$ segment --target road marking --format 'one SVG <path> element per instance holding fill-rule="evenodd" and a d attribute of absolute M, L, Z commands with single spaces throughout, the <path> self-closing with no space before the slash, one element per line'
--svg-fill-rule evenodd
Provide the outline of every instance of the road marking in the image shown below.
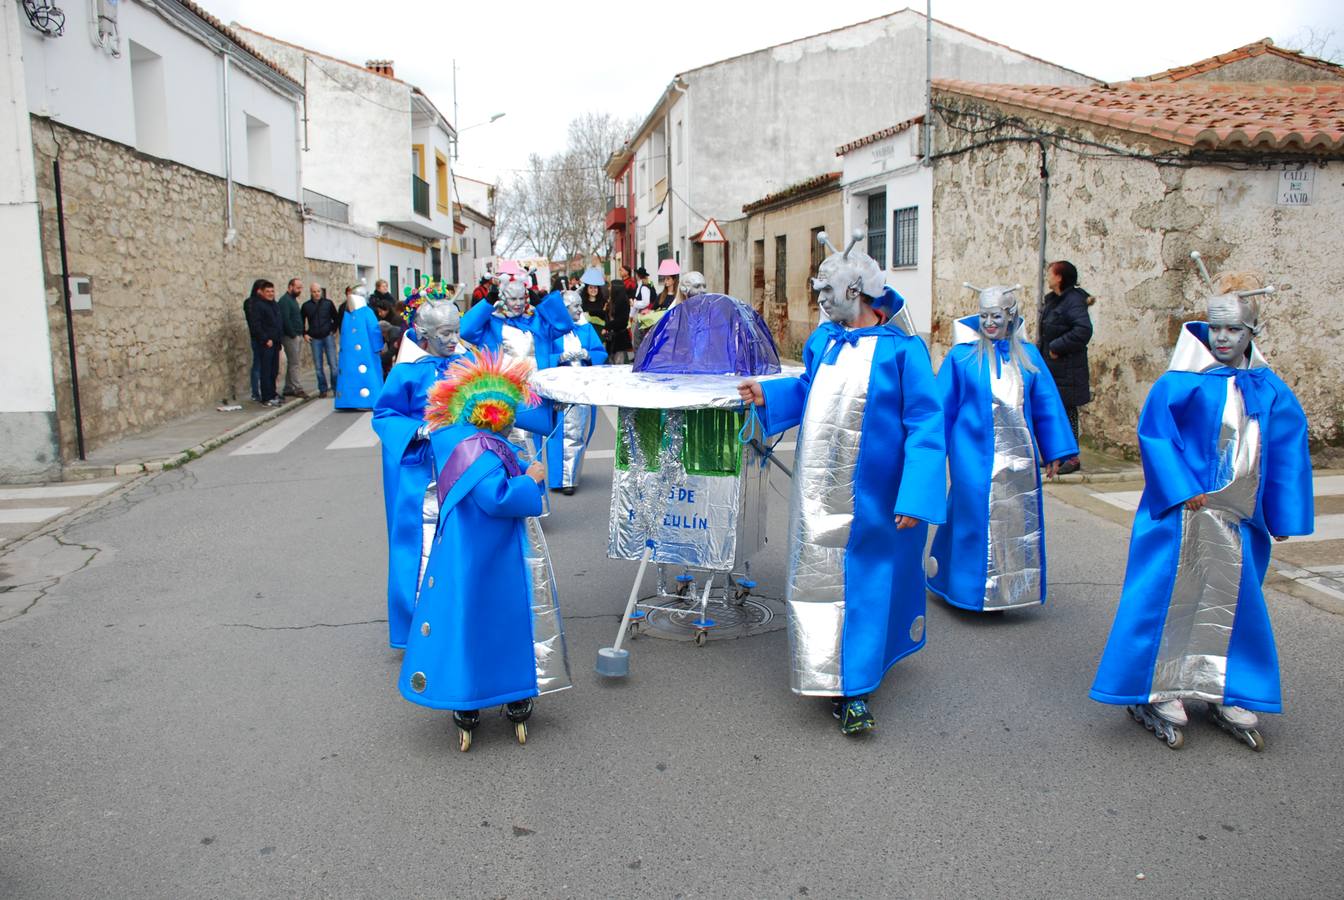
<path fill-rule="evenodd" d="M 38 508 L 0 508 L 0 524 L 40 523 L 67 511 L 70 507 L 42 507 Z"/>
<path fill-rule="evenodd" d="M 58 498 L 94 496 L 120 486 L 121 482 L 80 482 L 79 483 L 48 485 L 23 488 L 0 489 L 0 501 L 54 499 Z"/>
<path fill-rule="evenodd" d="M 600 408 L 604 416 L 612 427 L 613 431 L 619 431 L 617 411 L 617 407 L 604 406 Z"/>
<path fill-rule="evenodd" d="M 1313 542 L 1344 539 L 1344 514 L 1330 514 L 1315 516 L 1313 535 L 1290 538 L 1294 542 Z"/>
<path fill-rule="evenodd" d="M 360 449 L 376 446 L 378 442 L 378 438 L 372 427 L 373 413 L 369 412 L 362 415 L 324 449 L 331 450 Z"/>
<path fill-rule="evenodd" d="M 235 450 L 230 455 L 250 455 L 278 453 L 333 411 L 333 406 L 330 402 L 317 401 L 309 403 L 303 408 L 282 418 L 279 423 L 273 426 Z"/>
<path fill-rule="evenodd" d="M 1142 492 L 1138 491 L 1104 492 L 1092 491 L 1092 495 L 1096 498 L 1120 509 L 1132 512 L 1137 511 Z"/>
<path fill-rule="evenodd" d="M 1322 476 L 1313 478 L 1313 493 L 1318 496 L 1331 496 L 1344 494 L 1344 475 L 1333 475 L 1329 476 Z"/>

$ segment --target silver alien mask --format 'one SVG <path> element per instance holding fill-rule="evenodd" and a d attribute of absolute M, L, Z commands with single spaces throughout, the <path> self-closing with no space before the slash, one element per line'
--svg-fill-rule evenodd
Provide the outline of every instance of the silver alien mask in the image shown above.
<path fill-rule="evenodd" d="M 566 291 L 562 294 L 566 308 L 572 320 L 576 324 L 580 322 L 583 314 L 582 303 L 582 295 L 576 291 Z"/>
<path fill-rule="evenodd" d="M 416 316 L 415 324 L 420 346 L 432 355 L 442 358 L 456 354 L 460 341 L 460 314 L 456 306 L 446 301 L 429 301 L 422 305 Z"/>
<path fill-rule="evenodd" d="M 528 295 L 526 287 L 521 280 L 510 279 L 501 283 L 499 291 L 504 309 L 505 316 L 511 318 L 521 316 L 528 310 Z"/>
<path fill-rule="evenodd" d="M 818 303 L 827 319 L 848 326 L 857 320 L 863 300 L 872 300 L 882 297 L 885 286 L 885 278 L 881 268 L 869 255 L 857 246 L 866 234 L 861 228 L 853 233 L 844 253 L 838 251 L 830 242 L 826 232 L 818 233 L 818 241 L 833 252 L 819 265 L 817 276 L 812 279 L 812 288 L 818 292 Z"/>
<path fill-rule="evenodd" d="M 682 275 L 680 283 L 680 288 L 684 296 L 688 298 L 705 293 L 707 287 L 705 278 L 703 274 L 697 271 L 688 271 Z"/>

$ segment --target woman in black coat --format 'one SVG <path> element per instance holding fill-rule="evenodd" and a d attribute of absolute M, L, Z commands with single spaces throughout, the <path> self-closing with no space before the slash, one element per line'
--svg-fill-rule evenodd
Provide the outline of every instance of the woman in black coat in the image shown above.
<path fill-rule="evenodd" d="M 1077 268 L 1068 261 L 1057 261 L 1049 264 L 1047 278 L 1049 289 L 1042 302 L 1038 330 L 1038 346 L 1056 383 L 1075 437 L 1079 437 L 1079 408 L 1091 400 L 1087 345 L 1094 331 L 1088 310 L 1091 301 L 1088 293 L 1078 286 Z M 1075 472 L 1081 468 L 1080 460 L 1075 457 L 1061 464 L 1060 475 Z"/>
<path fill-rule="evenodd" d="M 609 362 L 613 364 L 628 362 L 632 347 L 631 337 L 629 328 L 630 300 L 627 288 L 623 281 L 618 278 L 612 281 L 610 298 L 607 307 L 608 314 L 606 327 L 602 333 L 609 353 Z"/>

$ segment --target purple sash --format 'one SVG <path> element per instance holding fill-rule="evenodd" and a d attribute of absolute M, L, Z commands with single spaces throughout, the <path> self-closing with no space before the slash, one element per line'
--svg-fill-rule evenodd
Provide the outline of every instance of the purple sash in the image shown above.
<path fill-rule="evenodd" d="M 507 474 L 512 478 L 524 473 L 510 443 L 496 435 L 479 432 L 465 438 L 453 449 L 438 475 L 437 484 L 438 501 L 441 505 L 449 492 L 467 470 L 480 458 L 487 453 L 492 453 L 500 459 Z"/>

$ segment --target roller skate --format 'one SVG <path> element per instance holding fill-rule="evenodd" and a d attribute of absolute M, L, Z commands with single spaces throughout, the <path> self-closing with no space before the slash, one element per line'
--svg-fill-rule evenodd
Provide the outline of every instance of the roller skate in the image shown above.
<path fill-rule="evenodd" d="M 1153 703 L 1126 706 L 1128 713 L 1137 722 L 1141 724 L 1172 749 L 1180 749 L 1184 742 L 1183 727 L 1189 723 L 1181 699 L 1175 699 Z"/>
<path fill-rule="evenodd" d="M 875 721 L 866 703 L 866 698 L 860 697 L 847 698 L 843 697 L 837 697 L 832 700 L 833 707 L 832 711 L 833 715 L 840 723 L 840 731 L 847 735 L 853 735 L 865 732 L 875 727 Z"/>
<path fill-rule="evenodd" d="M 460 751 L 466 752 L 470 749 L 472 742 L 472 733 L 479 724 L 480 720 L 479 710 L 453 711 L 453 719 L 458 731 Z"/>
<path fill-rule="evenodd" d="M 1255 727 L 1258 723 L 1258 718 L 1253 712 L 1237 706 L 1209 703 L 1209 718 L 1222 729 L 1257 752 L 1263 750 L 1265 745 L 1263 737 Z"/>
<path fill-rule="evenodd" d="M 526 744 L 527 732 L 526 722 L 533 712 L 534 704 L 531 698 L 519 701 L 508 703 L 505 712 L 506 716 L 514 726 L 515 736 L 520 744 Z"/>

